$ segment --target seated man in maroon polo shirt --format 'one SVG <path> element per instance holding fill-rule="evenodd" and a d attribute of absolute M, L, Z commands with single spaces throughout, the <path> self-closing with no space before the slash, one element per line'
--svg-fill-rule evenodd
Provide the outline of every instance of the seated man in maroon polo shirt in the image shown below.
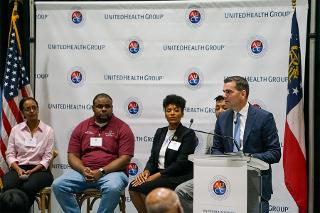
<path fill-rule="evenodd" d="M 106 94 L 102 93 L 95 96 L 93 100 L 93 108 L 94 116 L 83 121 L 74 129 L 69 142 L 68 153 L 68 162 L 72 169 L 58 178 L 53 182 L 52 187 L 57 200 L 65 213 L 81 213 L 80 209 L 74 197 L 74 193 L 83 191 L 88 188 L 96 188 L 100 190 L 102 194 L 100 204 L 98 209 L 98 213 L 106 213 L 113 212 L 119 202 L 121 190 L 124 190 L 128 183 L 128 177 L 126 173 L 126 168 L 134 154 L 134 136 L 131 130 L 127 124 L 113 115 L 112 98 Z"/>

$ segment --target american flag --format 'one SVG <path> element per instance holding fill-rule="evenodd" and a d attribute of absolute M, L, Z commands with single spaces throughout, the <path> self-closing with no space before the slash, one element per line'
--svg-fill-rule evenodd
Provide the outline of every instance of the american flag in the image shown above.
<path fill-rule="evenodd" d="M 285 129 L 283 162 L 285 181 L 286 186 L 296 203 L 300 213 L 307 213 L 307 167 L 306 160 L 305 137 L 305 126 L 304 121 L 303 100 L 302 81 L 301 64 L 299 30 L 295 9 L 292 19 L 290 47 L 289 59 L 288 82 L 288 88 L 286 116 Z"/>
<path fill-rule="evenodd" d="M 18 105 L 20 100 L 24 97 L 32 95 L 32 91 L 30 85 L 29 78 L 27 75 L 23 62 L 21 48 L 17 23 L 19 19 L 19 16 L 17 12 L 17 8 L 15 7 L 12 12 L 8 43 L 8 48 L 7 52 L 5 69 L 4 74 L 2 96 L 2 111 L 1 122 L 2 120 L 1 130 L 0 147 L 1 145 L 0 162 L 0 177 L 8 170 L 5 160 L 5 153 L 9 135 L 13 126 L 23 121 L 22 113 L 21 115 Z"/>

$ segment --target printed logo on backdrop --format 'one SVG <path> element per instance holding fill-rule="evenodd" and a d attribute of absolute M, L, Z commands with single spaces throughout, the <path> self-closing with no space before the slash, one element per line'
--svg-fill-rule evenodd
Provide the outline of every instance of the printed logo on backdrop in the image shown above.
<path fill-rule="evenodd" d="M 186 72 L 184 77 L 185 79 L 185 84 L 188 88 L 192 89 L 196 89 L 200 88 L 203 78 L 202 74 L 201 73 L 198 68 L 191 68 Z"/>
<path fill-rule="evenodd" d="M 90 104 L 85 104 L 69 103 L 61 103 L 57 102 L 59 103 L 48 103 L 48 109 L 51 110 L 67 110 L 76 111 L 80 110 L 91 111 L 92 109 L 92 105 Z"/>
<path fill-rule="evenodd" d="M 196 5 L 190 5 L 186 11 L 186 20 L 188 25 L 192 27 L 199 27 L 203 22 L 205 17 L 204 13 L 205 14 L 203 10 L 200 6 Z"/>
<path fill-rule="evenodd" d="M 82 27 L 84 24 L 86 20 L 86 16 L 84 10 L 82 10 L 79 8 L 74 8 L 73 10 L 69 11 L 68 12 L 68 22 L 72 25 L 70 26 L 77 27 Z"/>
<path fill-rule="evenodd" d="M 67 76 L 67 80 L 69 84 L 73 87 L 79 87 L 83 86 L 86 79 L 86 77 L 85 73 L 82 69 L 81 67 L 73 67 L 68 71 Z"/>
<path fill-rule="evenodd" d="M 248 76 L 242 76 L 250 83 L 264 83 L 262 84 L 269 83 L 281 83 L 281 84 L 289 82 L 288 81 L 288 77 L 286 76 L 271 76 L 273 75 L 267 76 L 255 76 L 252 75 Z M 229 76 L 224 76 L 224 79 L 228 77 Z M 280 70 L 279 72 L 281 72 Z"/>
<path fill-rule="evenodd" d="M 127 54 L 131 57 L 135 57 L 140 56 L 143 50 L 143 45 L 142 41 L 138 38 L 137 37 L 133 37 L 129 39 L 126 44 L 125 47 Z"/>
<path fill-rule="evenodd" d="M 265 54 L 267 50 L 267 43 L 265 39 L 261 36 L 255 36 L 251 38 L 250 38 L 247 45 L 247 49 L 249 54 L 250 55 L 255 58 L 259 58 L 265 55 Z"/>
<path fill-rule="evenodd" d="M 127 167 L 127 171 L 129 175 L 130 180 L 131 179 L 134 179 L 141 171 L 142 167 L 141 162 L 136 158 L 132 158 L 130 163 Z"/>
<path fill-rule="evenodd" d="M 230 193 L 231 188 L 229 180 L 225 177 L 221 175 L 217 175 L 212 178 L 209 183 L 208 188 L 210 195 L 215 199 L 220 201 L 223 200 L 227 199 Z"/>
<path fill-rule="evenodd" d="M 289 210 L 289 206 L 281 206 L 269 205 L 269 212 L 292 212 L 290 211 Z"/>
<path fill-rule="evenodd" d="M 154 138 L 153 136 L 149 136 L 145 135 L 146 136 L 135 136 L 136 143 L 137 142 L 143 142 L 152 143 Z"/>
<path fill-rule="evenodd" d="M 35 77 L 38 79 L 44 80 L 48 78 L 49 76 L 49 74 L 47 73 L 38 73 L 34 75 L 36 76 Z"/>
<path fill-rule="evenodd" d="M 125 102 L 124 107 L 125 111 L 128 117 L 132 118 L 136 118 L 140 117 L 142 110 L 143 109 L 141 101 L 137 98 L 135 97 L 131 97 Z"/>
<path fill-rule="evenodd" d="M 36 19 L 39 20 L 43 20 L 47 19 L 49 15 L 45 13 L 37 13 L 36 15 Z"/>

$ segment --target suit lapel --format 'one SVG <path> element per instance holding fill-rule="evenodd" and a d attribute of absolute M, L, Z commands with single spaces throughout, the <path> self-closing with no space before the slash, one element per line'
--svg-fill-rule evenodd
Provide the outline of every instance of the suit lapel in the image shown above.
<path fill-rule="evenodd" d="M 230 110 L 229 114 L 227 116 L 226 121 L 227 119 L 226 126 L 226 132 L 222 135 L 228 136 L 232 138 L 233 138 L 233 114 L 234 114 L 233 110 Z M 233 142 L 232 140 L 228 140 L 228 149 L 224 151 L 228 152 L 232 152 L 233 150 Z"/>
<path fill-rule="evenodd" d="M 256 113 L 255 109 L 251 106 L 251 103 L 249 106 L 247 118 L 245 126 L 245 129 L 243 138 L 244 148 L 247 144 L 246 143 L 254 124 L 256 119 Z"/>
<path fill-rule="evenodd" d="M 164 143 L 165 138 L 168 131 L 168 130 L 167 126 L 166 129 L 165 127 L 161 133 L 159 140 L 158 147 L 157 148 L 159 152 L 161 148 L 163 143 Z"/>

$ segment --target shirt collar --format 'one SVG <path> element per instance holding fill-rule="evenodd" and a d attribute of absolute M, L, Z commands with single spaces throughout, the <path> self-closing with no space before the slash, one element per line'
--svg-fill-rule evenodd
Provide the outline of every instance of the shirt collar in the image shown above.
<path fill-rule="evenodd" d="M 239 112 L 241 116 L 245 116 L 246 117 L 248 113 L 249 105 L 248 101 L 246 104 Z M 234 118 L 236 118 L 236 116 L 237 112 L 235 110 L 234 112 Z"/>
<path fill-rule="evenodd" d="M 40 119 L 37 129 L 42 132 L 43 132 L 44 128 L 45 130 L 45 125 Z M 29 126 L 28 128 L 26 121 L 25 121 L 21 123 L 21 131 L 25 130 L 29 130 Z"/>

